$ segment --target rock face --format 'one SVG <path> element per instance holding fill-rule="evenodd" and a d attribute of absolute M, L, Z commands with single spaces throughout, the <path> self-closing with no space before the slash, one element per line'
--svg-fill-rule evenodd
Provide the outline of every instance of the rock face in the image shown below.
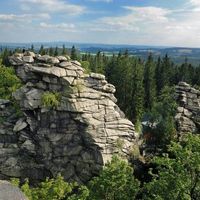
<path fill-rule="evenodd" d="M 0 180 L 0 199 L 3 200 L 28 200 L 25 196 L 20 190 L 20 189 L 10 184 L 9 182 Z"/>
<path fill-rule="evenodd" d="M 197 90 L 193 88 L 188 84 L 184 82 L 180 82 L 176 87 L 176 99 L 178 103 L 179 107 L 177 109 L 177 114 L 175 117 L 177 124 L 178 131 L 180 134 L 185 133 L 194 133 L 200 131 L 200 91 Z"/>
<path fill-rule="evenodd" d="M 114 96 L 115 87 L 107 82 L 104 75 L 92 73 L 90 74 L 84 74 L 84 70 L 79 62 L 70 60 L 62 56 L 55 57 L 35 55 L 32 51 L 24 54 L 16 54 L 10 57 L 10 61 L 15 68 L 17 75 L 24 81 L 24 86 L 17 90 L 13 95 L 19 104 L 24 116 L 18 119 L 14 118 L 11 124 L 8 120 L 13 113 L 9 111 L 10 107 L 9 102 L 1 102 L 0 109 L 5 121 L 1 124 L 0 147 L 0 177 L 4 178 L 15 177 L 23 178 L 28 177 L 32 181 L 37 181 L 43 179 L 47 176 L 51 177 L 56 176 L 60 171 L 67 181 L 71 181 L 86 182 L 93 176 L 97 174 L 105 162 L 110 159 L 113 154 L 120 152 L 125 155 L 129 155 L 129 150 L 136 140 L 137 136 L 133 124 L 128 120 L 124 116 L 116 104 L 117 100 Z M 54 107 L 44 106 L 42 99 L 47 92 L 59 95 L 59 104 Z"/>

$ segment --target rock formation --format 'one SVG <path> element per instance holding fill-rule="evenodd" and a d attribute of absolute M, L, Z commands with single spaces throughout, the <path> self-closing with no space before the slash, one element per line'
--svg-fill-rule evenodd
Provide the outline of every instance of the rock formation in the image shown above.
<path fill-rule="evenodd" d="M 179 107 L 177 109 L 177 114 L 175 117 L 177 124 L 177 128 L 180 135 L 186 133 L 194 133 L 200 131 L 200 91 L 197 90 L 193 88 L 188 84 L 184 82 L 180 82 L 176 87 L 176 99 Z"/>
<path fill-rule="evenodd" d="M 20 190 L 20 189 L 10 184 L 9 182 L 0 180 L 0 199 L 3 200 L 28 200 L 25 196 Z"/>
<path fill-rule="evenodd" d="M 18 76 L 23 81 L 24 85 L 13 94 L 23 112 L 23 116 L 18 119 L 12 109 L 11 102 L 0 100 L 0 114 L 4 120 L 0 126 L 0 178 L 18 177 L 23 178 L 27 177 L 32 181 L 37 181 L 48 177 L 56 176 L 60 171 L 66 180 L 71 181 L 86 182 L 93 176 L 97 174 L 105 162 L 110 159 L 113 154 L 121 152 L 124 156 L 128 154 L 137 137 L 133 124 L 127 120 L 116 104 L 117 100 L 114 96 L 115 87 L 107 82 L 104 75 L 94 73 L 86 74 L 80 63 L 63 56 L 53 57 L 47 55 L 41 56 L 28 51 L 23 54 L 16 54 L 10 57 L 10 62 L 14 67 Z M 52 106 L 48 106 L 42 101 L 46 93 L 57 97 L 58 105 Z"/>

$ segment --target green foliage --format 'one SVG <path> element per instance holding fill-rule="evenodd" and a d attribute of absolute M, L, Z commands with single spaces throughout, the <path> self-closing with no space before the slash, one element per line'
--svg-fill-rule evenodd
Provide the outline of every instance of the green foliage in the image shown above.
<path fill-rule="evenodd" d="M 43 45 L 42 44 L 39 50 L 39 54 L 44 55 L 46 54 L 46 52 Z"/>
<path fill-rule="evenodd" d="M 78 60 L 77 50 L 76 50 L 75 46 L 72 46 L 71 53 L 71 59 L 74 60 Z"/>
<path fill-rule="evenodd" d="M 42 96 L 42 103 L 44 107 L 51 108 L 56 108 L 58 107 L 60 103 L 60 99 L 61 97 L 59 93 L 55 92 L 45 92 Z"/>
<path fill-rule="evenodd" d="M 89 194 L 89 192 L 86 186 L 79 186 L 78 184 L 74 183 L 69 183 L 65 182 L 62 176 L 58 175 L 55 179 L 51 179 L 47 178 L 45 181 L 40 183 L 38 187 L 33 187 L 32 189 L 29 185 L 29 181 L 27 179 L 25 182 L 21 187 L 21 189 L 28 198 L 30 200 L 86 200 Z M 19 180 L 15 179 L 11 181 L 13 185 L 18 186 L 19 186 Z M 77 192 L 75 194 L 74 190 L 75 191 Z"/>
<path fill-rule="evenodd" d="M 0 58 L 1 62 L 0 63 L 2 63 L 5 67 L 6 65 L 6 67 L 10 65 L 9 61 L 8 57 L 9 59 L 9 56 L 11 56 L 13 52 L 12 51 L 7 49 L 6 47 L 3 51 L 4 52 L 1 52 Z"/>
<path fill-rule="evenodd" d="M 134 200 L 139 189 L 139 181 L 134 178 L 133 175 L 133 169 L 129 166 L 127 162 L 120 159 L 116 156 L 114 156 L 111 161 L 107 163 L 105 167 L 101 172 L 99 176 L 90 181 L 89 186 L 90 193 L 89 200 L 129 200 L 133 199 Z"/>
<path fill-rule="evenodd" d="M 108 81 L 114 85 L 115 85 L 116 89 L 116 95 L 118 99 L 118 104 L 120 108 L 124 111 L 129 118 L 130 119 L 134 122 L 140 121 L 143 114 L 144 95 L 143 78 L 144 68 L 140 61 L 134 58 L 132 58 L 122 55 L 124 56 L 120 55 L 117 58 L 113 57 L 112 61 L 108 66 L 106 70 L 106 76 L 108 77 Z"/>
<path fill-rule="evenodd" d="M 147 110 L 151 110 L 155 102 L 156 94 L 156 90 L 155 73 L 155 63 L 154 63 L 152 55 L 150 54 L 146 63 L 144 73 L 144 79 L 145 97 L 145 107 Z"/>
<path fill-rule="evenodd" d="M 116 140 L 116 146 L 120 151 L 120 153 L 123 149 L 124 145 L 124 140 L 119 138 Z"/>
<path fill-rule="evenodd" d="M 199 135 L 193 135 L 189 134 L 181 142 L 175 143 L 173 141 L 169 147 L 170 156 L 160 157 L 156 157 L 153 159 L 154 163 L 158 165 L 158 175 L 153 174 L 153 180 L 145 185 L 144 188 L 143 199 L 148 200 L 154 199 L 159 200 L 176 200 L 174 199 L 181 200 L 195 200 L 200 199 L 200 139 Z"/>
<path fill-rule="evenodd" d="M 85 73 L 89 73 L 88 74 L 91 72 L 90 67 L 90 63 L 87 61 L 81 61 L 81 66 L 85 69 Z"/>
<path fill-rule="evenodd" d="M 16 76 L 13 68 L 9 67 L 0 66 L 0 98 L 5 99 L 11 99 L 12 97 L 12 92 L 14 92 L 21 86 L 21 82 L 19 78 Z"/>
<path fill-rule="evenodd" d="M 54 56 L 58 56 L 59 55 L 58 48 L 57 46 L 55 49 Z"/>
<path fill-rule="evenodd" d="M 19 179 L 15 178 L 12 178 L 11 180 L 11 184 L 15 186 L 19 187 L 20 183 Z"/>
<path fill-rule="evenodd" d="M 155 146 L 155 150 L 156 152 L 156 148 L 160 145 L 164 149 L 170 142 L 176 138 L 176 129 L 175 125 L 174 116 L 176 112 L 177 105 L 175 100 L 174 99 L 174 89 L 175 88 L 166 86 L 161 92 L 161 95 L 159 96 L 150 113 L 147 113 L 146 116 L 147 117 L 149 121 L 149 125 L 148 126 L 144 132 L 150 133 L 152 136 L 153 141 L 147 141 L 147 143 L 153 143 L 157 146 Z"/>
<path fill-rule="evenodd" d="M 62 55 L 67 55 L 67 51 L 65 45 L 63 45 L 62 51 Z"/>

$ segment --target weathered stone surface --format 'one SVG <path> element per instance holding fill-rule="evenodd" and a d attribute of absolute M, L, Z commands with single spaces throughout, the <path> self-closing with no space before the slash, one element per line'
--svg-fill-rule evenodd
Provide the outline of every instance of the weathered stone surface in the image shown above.
<path fill-rule="evenodd" d="M 90 76 L 92 78 L 101 80 L 105 80 L 105 76 L 101 74 L 95 73 L 91 73 Z"/>
<path fill-rule="evenodd" d="M 59 56 L 55 57 L 61 62 L 64 61 L 68 61 L 69 60 L 69 56 L 68 58 L 64 56 Z"/>
<path fill-rule="evenodd" d="M 24 56 L 32 56 L 34 59 L 36 57 L 35 53 L 30 51 L 26 51 L 24 54 Z M 20 55 L 23 56 L 23 54 Z"/>
<path fill-rule="evenodd" d="M 27 127 L 27 123 L 23 120 L 25 119 L 19 119 L 16 123 L 13 129 L 14 132 L 18 132 L 22 130 Z"/>
<path fill-rule="evenodd" d="M 198 120 L 200 115 L 200 91 L 199 91 L 194 88 L 193 88 L 188 84 L 184 82 L 180 82 L 176 87 L 176 92 L 175 96 L 178 104 L 179 105 L 181 106 L 177 108 L 177 114 L 175 117 L 175 119 L 177 123 L 177 128 L 180 135 L 184 133 L 189 133 L 189 132 L 193 133 L 198 132 L 200 131 L 200 121 Z"/>
<path fill-rule="evenodd" d="M 31 56 L 23 56 L 23 61 L 29 63 L 33 63 L 34 61 L 33 57 Z"/>
<path fill-rule="evenodd" d="M 24 194 L 20 191 L 20 189 L 10 184 L 9 182 L 0 180 L 0 199 L 3 200 L 28 200 L 28 198 L 26 198 Z"/>
<path fill-rule="evenodd" d="M 23 113 L 21 119 L 16 118 L 12 121 L 7 121 L 3 124 L 0 124 L 0 129 L 3 136 L 0 135 L 0 177 L 8 178 L 8 176 L 24 178 L 28 177 L 31 182 L 36 182 L 48 176 L 55 176 L 60 172 L 68 180 L 73 180 L 81 182 L 87 181 L 93 176 L 97 174 L 105 162 L 111 158 L 113 154 L 119 152 L 125 156 L 129 155 L 129 151 L 137 139 L 138 136 L 135 131 L 134 126 L 129 120 L 125 119 L 124 115 L 116 104 L 116 99 L 113 94 L 115 91 L 115 87 L 107 82 L 104 75 L 92 73 L 86 76 L 80 62 L 67 60 L 61 57 L 54 58 L 46 55 L 42 56 L 36 55 L 36 61 L 32 63 L 23 62 L 22 66 L 15 65 L 16 71 L 20 68 L 24 71 L 16 74 L 24 81 L 25 85 L 16 91 L 13 96 L 19 104 Z M 41 100 L 43 95 L 46 91 L 60 94 L 59 105 L 53 108 L 45 108 Z M 13 114 L 8 110 L 9 102 L 0 101 L 0 112 L 4 118 L 8 118 Z M 118 140 L 122 141 L 122 146 L 120 150 L 117 145 Z M 16 56 L 12 56 L 9 61 L 14 62 Z M 24 54 L 19 58 L 23 60 Z M 55 60 L 59 60 L 59 63 Z"/>

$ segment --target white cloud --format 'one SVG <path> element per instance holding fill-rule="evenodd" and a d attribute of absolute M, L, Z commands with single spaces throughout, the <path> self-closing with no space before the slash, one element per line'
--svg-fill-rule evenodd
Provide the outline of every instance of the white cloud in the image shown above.
<path fill-rule="evenodd" d="M 50 29 L 58 29 L 60 31 L 65 31 L 72 32 L 76 31 L 75 29 L 75 25 L 70 23 L 70 24 L 65 23 L 55 24 L 50 24 L 43 22 L 41 22 L 40 25 L 41 28 Z"/>
<path fill-rule="evenodd" d="M 91 18 L 86 20 L 76 21 L 80 18 L 69 17 L 68 19 L 66 16 L 71 15 L 83 14 L 86 8 L 81 6 L 70 3 L 66 0 L 17 0 L 25 14 L 0 14 L 0 27 L 1 31 L 0 36 L 1 40 L 14 41 L 51 41 L 60 40 L 107 43 L 116 43 L 137 44 L 177 46 L 193 46 L 200 47 L 200 0 L 186 0 L 187 4 L 183 4 L 177 9 L 168 9 L 161 7 L 149 6 L 145 7 L 127 6 L 122 7 L 125 10 L 118 15 L 112 16 L 105 16 L 106 12 L 102 13 L 103 17 L 96 19 Z M 83 0 L 86 1 L 103 1 L 108 3 L 113 0 Z M 88 10 L 86 14 L 91 14 Z M 22 32 L 27 34 L 20 34 Z"/>
<path fill-rule="evenodd" d="M 200 6 L 200 1 L 198 0 L 189 0 L 189 4 L 193 6 Z"/>
<path fill-rule="evenodd" d="M 104 2 L 109 3 L 113 2 L 113 0 L 88 0 L 86 1 L 95 2 Z"/>
<path fill-rule="evenodd" d="M 126 9 L 130 11 L 130 13 L 126 15 L 117 17 L 104 17 L 99 20 L 99 22 L 101 25 L 102 26 L 106 26 L 110 29 L 114 29 L 116 31 L 120 31 L 118 30 L 125 31 L 131 31 L 138 32 L 144 24 L 159 24 L 168 22 L 169 19 L 168 19 L 167 15 L 171 14 L 169 10 L 155 7 L 123 7 Z"/>
<path fill-rule="evenodd" d="M 168 20 L 167 15 L 168 15 L 172 12 L 169 10 L 164 8 L 154 7 L 135 7 L 127 6 L 123 8 L 130 10 L 133 13 L 129 15 L 138 21 L 142 21 L 146 20 L 154 22 L 154 21 L 159 22 L 169 21 Z"/>
<path fill-rule="evenodd" d="M 36 8 L 34 9 L 41 10 L 47 12 L 56 13 L 60 12 L 65 13 L 68 15 L 76 15 L 81 14 L 85 11 L 85 7 L 73 4 L 71 4 L 65 1 L 61 0 L 20 0 L 21 4 L 22 2 L 21 7 L 23 9 L 30 10 Z M 34 7 L 34 8 L 32 7 L 33 5 Z"/>
<path fill-rule="evenodd" d="M 50 15 L 46 13 L 42 13 L 38 14 L 23 14 L 19 15 L 13 14 L 0 14 L 0 21 L 7 22 L 27 22 L 29 23 L 35 20 L 39 20 L 50 19 Z"/>

